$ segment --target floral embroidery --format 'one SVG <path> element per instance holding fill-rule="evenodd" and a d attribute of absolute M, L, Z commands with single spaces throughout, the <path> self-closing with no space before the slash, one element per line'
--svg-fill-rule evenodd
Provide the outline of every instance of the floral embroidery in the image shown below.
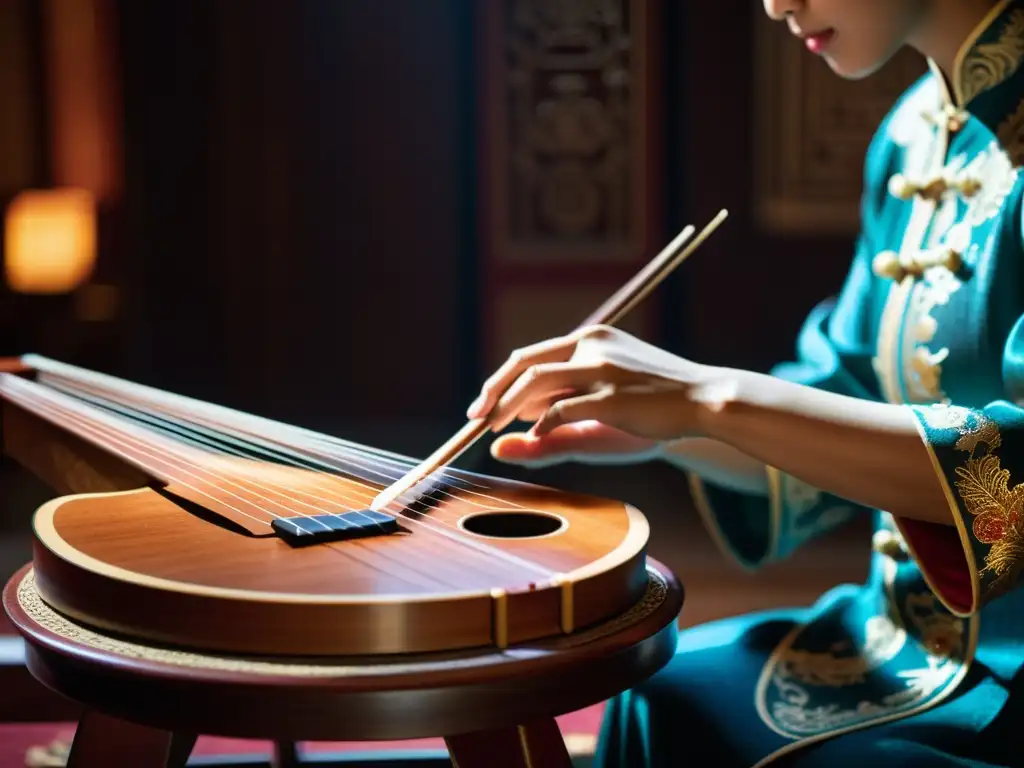
<path fill-rule="evenodd" d="M 968 265 L 977 258 L 978 245 L 973 242 L 974 230 L 997 216 L 1017 182 L 1018 172 L 997 141 L 992 141 L 968 162 L 966 153 L 956 156 L 946 164 L 940 175 L 954 181 L 969 178 L 980 182 L 980 190 L 967 201 L 956 195 L 945 196 L 935 211 L 930 233 L 923 244 L 925 250 L 948 249 L 958 252 Z M 928 269 L 911 291 L 902 323 L 903 341 L 901 351 L 904 386 L 907 400 L 916 403 L 931 403 L 948 399 L 942 387 L 942 365 L 951 353 L 948 347 L 932 348 L 940 326 L 935 310 L 947 305 L 963 284 L 959 276 L 942 266 L 935 266 Z"/>
<path fill-rule="evenodd" d="M 905 615 L 916 629 L 916 635 L 920 637 L 922 645 L 934 656 L 946 656 L 954 658 L 964 658 L 966 651 L 964 644 L 966 633 L 966 624 L 963 619 L 956 617 L 941 609 L 941 605 L 934 593 L 909 594 L 905 606 Z"/>
<path fill-rule="evenodd" d="M 979 420 L 976 430 L 964 432 L 956 445 L 957 449 L 971 454 L 964 467 L 956 468 L 957 478 L 955 485 L 967 511 L 974 517 L 972 531 L 978 542 L 991 546 L 984 559 L 985 565 L 980 571 L 980 575 L 990 572 L 997 578 L 989 587 L 989 592 L 1002 592 L 1014 578 L 1021 567 L 1024 556 L 1024 533 L 1021 510 L 1024 499 L 1024 483 L 1010 487 L 1010 471 L 1001 467 L 1000 458 L 993 452 L 1002 443 L 998 428 L 990 419 Z M 978 453 L 978 445 L 986 445 L 984 452 Z"/>
<path fill-rule="evenodd" d="M 965 464 L 955 469 L 956 478 L 954 485 L 968 514 L 973 518 L 971 529 L 976 541 L 989 547 L 984 557 L 984 567 L 979 570 L 979 576 L 989 575 L 993 580 L 986 585 L 985 594 L 990 598 L 1003 593 L 1010 588 L 1024 564 L 1024 483 L 1011 486 L 1011 472 L 1003 467 L 996 451 L 1003 443 L 998 424 L 983 414 L 960 407 L 933 407 L 919 411 L 928 426 L 934 429 L 955 429 L 959 436 L 954 446 L 956 450 L 969 454 Z"/>
<path fill-rule="evenodd" d="M 789 681 L 824 687 L 843 687 L 864 683 L 867 675 L 893 659 L 904 647 L 907 637 L 905 630 L 884 616 L 873 616 L 868 619 L 865 626 L 866 637 L 862 647 L 856 647 L 850 642 L 844 642 L 826 652 L 819 652 L 791 649 L 780 659 L 775 674 L 775 684 L 782 687 Z"/>
<path fill-rule="evenodd" d="M 964 62 L 960 74 L 961 78 L 959 84 L 961 104 L 966 104 L 981 93 L 994 87 L 1009 78 L 1019 67 L 1024 57 L 1024 11 L 1016 10 L 1009 15 L 997 41 L 978 45 L 974 48 Z"/>
<path fill-rule="evenodd" d="M 930 591 L 912 587 L 906 592 L 896 589 L 898 567 L 890 561 L 884 579 L 888 610 L 865 619 L 863 638 L 858 638 L 841 624 L 823 637 L 820 630 L 811 642 L 817 649 L 799 648 L 805 632 L 803 627 L 779 645 L 759 685 L 757 707 L 762 720 L 779 734 L 794 739 L 812 737 L 839 729 L 865 725 L 877 720 L 913 710 L 941 696 L 956 685 L 963 672 L 968 636 L 968 623 L 949 615 Z"/>
<path fill-rule="evenodd" d="M 961 251 L 971 243 L 971 228 L 978 227 L 999 215 L 1007 198 L 1016 184 L 1019 173 L 1012 160 L 998 140 L 993 140 L 969 160 L 964 152 L 950 159 L 941 172 L 942 177 L 948 179 L 950 184 L 971 180 L 978 182 L 981 186 L 970 198 L 964 199 L 957 195 L 948 195 L 941 201 L 935 216 L 932 233 L 928 240 L 928 248 L 943 244 Z M 953 229 L 959 221 L 963 231 L 954 233 Z"/>

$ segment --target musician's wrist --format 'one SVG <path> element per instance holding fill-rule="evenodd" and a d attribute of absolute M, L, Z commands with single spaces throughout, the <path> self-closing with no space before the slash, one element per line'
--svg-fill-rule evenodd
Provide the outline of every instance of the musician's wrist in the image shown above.
<path fill-rule="evenodd" d="M 742 370 L 714 367 L 708 367 L 703 372 L 698 383 L 692 387 L 689 396 L 693 409 L 693 435 L 728 443 L 729 424 L 733 415 L 743 407 L 744 402 L 749 402 L 748 393 L 754 382 L 750 379 L 756 375 Z"/>

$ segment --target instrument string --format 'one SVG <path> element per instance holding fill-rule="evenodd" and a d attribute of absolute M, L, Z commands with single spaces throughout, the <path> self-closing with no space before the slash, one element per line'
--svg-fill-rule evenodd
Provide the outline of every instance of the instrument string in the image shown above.
<path fill-rule="evenodd" d="M 245 452 L 273 462 L 316 473 L 325 470 L 330 477 L 337 471 L 360 477 L 350 469 L 353 464 L 362 469 L 364 463 L 347 456 L 345 466 L 341 466 L 313 446 L 305 449 L 305 453 L 297 452 L 293 446 L 285 446 L 257 438 L 233 434 L 219 423 L 214 430 L 190 420 L 182 422 L 179 418 L 171 428 L 176 434 L 200 432 L 199 440 L 209 446 L 209 438 L 226 441 L 236 457 L 243 458 Z M 531 509 L 506 498 L 500 498 L 475 489 L 487 487 L 473 482 L 473 488 L 456 487 L 457 494 L 439 487 L 418 495 L 416 502 L 405 507 L 407 514 L 425 515 L 450 500 L 482 509 L 504 508 L 528 511 Z M 88 397 L 93 404 L 107 403 L 121 410 L 128 407 L 104 397 L 81 393 L 80 387 L 62 383 L 58 385 L 48 380 L 49 385 L 83 398 Z M 346 501 L 355 505 L 354 514 L 367 507 L 375 492 L 373 488 L 361 487 L 359 496 L 344 494 Z M 128 418 L 140 418 L 157 428 L 154 422 L 174 418 L 164 413 L 153 414 L 133 405 L 130 413 L 124 413 Z M 598 516 L 589 522 L 593 528 L 610 528 L 615 524 Z M 406 470 L 400 469 L 398 475 L 371 469 L 371 473 L 393 480 Z M 434 522 L 456 530 L 462 530 L 443 519 L 432 516 Z"/>
<path fill-rule="evenodd" d="M 88 400 L 94 406 L 115 409 L 127 418 L 143 420 L 151 428 L 192 439 L 210 449 L 224 451 L 235 457 L 244 458 L 253 455 L 271 462 L 306 470 L 319 478 L 324 468 L 330 471 L 326 476 L 333 477 L 333 470 L 348 472 L 349 467 L 342 467 L 319 456 L 298 454 L 288 446 L 280 446 L 264 442 L 254 446 L 254 441 L 179 420 L 172 421 L 166 414 L 154 414 L 136 407 L 132 407 L 89 393 L 82 393 L 72 386 L 62 384 L 58 387 L 63 391 Z M 407 506 L 406 511 L 411 514 L 424 515 L 435 508 L 439 509 L 446 499 L 432 498 L 431 494 L 440 494 L 450 499 L 482 509 L 492 509 L 496 506 L 524 510 L 528 508 L 515 502 L 470 489 L 461 489 L 459 495 L 442 489 L 436 489 L 420 496 L 415 506 Z M 372 497 L 374 489 L 360 487 L 360 495 L 342 494 L 346 502 L 356 506 L 350 512 L 360 514 Z M 613 523 L 597 518 L 590 523 L 596 527 L 608 527 Z M 458 529 L 446 520 L 436 517 L 429 519 L 454 530 Z M 319 501 L 328 500 L 304 491 L 299 491 Z M 219 445 L 221 441 L 228 443 L 227 450 Z M 309 503 L 298 500 L 303 506 L 314 507 Z M 415 509 L 416 505 L 427 509 Z M 328 493 L 339 493 L 333 489 Z M 323 488 L 322 482 L 318 482 L 319 487 Z M 426 499 L 436 503 L 431 505 Z"/>
<path fill-rule="evenodd" d="M 233 426 L 238 434 L 248 437 L 255 434 L 266 440 L 293 447 L 306 443 L 312 453 L 323 453 L 323 445 L 332 448 L 331 458 L 339 458 L 356 466 L 358 471 L 348 473 L 367 482 L 378 482 L 382 485 L 391 484 L 407 475 L 422 460 L 288 424 L 139 384 L 34 355 L 27 355 L 22 359 L 25 364 L 48 375 L 39 378 L 53 386 L 55 378 L 116 393 L 120 397 L 142 400 L 157 407 L 185 412 L 191 421 L 205 421 L 222 430 L 227 426 Z M 393 499 L 400 507 L 408 507 L 411 501 L 437 494 L 456 497 L 437 485 L 460 488 L 460 500 L 469 494 L 501 504 L 505 508 L 528 509 L 524 506 L 481 492 L 487 487 L 475 481 L 478 475 L 445 465 L 426 476 L 421 481 Z"/>
<path fill-rule="evenodd" d="M 370 476 L 378 477 L 382 485 L 400 478 L 417 460 L 397 458 L 399 454 L 383 452 L 389 458 L 377 460 L 359 444 L 299 428 L 287 429 L 290 425 L 276 424 L 282 429 L 272 442 L 257 434 L 256 441 L 265 448 L 269 446 L 276 453 L 269 455 L 255 447 L 251 430 L 235 432 L 247 450 L 259 453 L 274 461 L 281 461 L 285 448 L 294 451 L 296 442 L 307 455 L 285 457 L 286 462 L 300 468 L 338 470 L 364 481 Z M 440 478 L 429 478 L 411 490 L 417 492 L 414 502 L 405 503 L 401 496 L 393 502 L 406 513 L 402 517 L 412 520 L 408 514 L 425 516 L 449 499 L 481 509 L 503 508 L 530 511 L 528 507 L 506 498 L 499 498 L 485 492 L 486 486 L 472 480 L 472 473 L 447 471 L 440 473 Z M 178 396 L 151 389 L 152 394 L 168 394 L 166 398 L 145 397 L 151 392 L 140 393 L 130 382 L 114 379 L 120 386 L 116 396 L 132 400 L 154 405 L 151 400 L 166 399 L 173 405 Z M 105 389 L 95 383 L 85 384 L 47 374 L 44 380 L 48 386 L 61 389 L 81 398 L 81 388 Z M 242 420 L 245 414 L 196 401 L 196 405 L 207 405 L 214 416 L 223 416 L 225 411 L 230 418 L 209 419 L 220 434 L 225 437 L 225 420 Z M 358 514 L 360 509 L 366 509 L 375 492 L 374 488 L 364 488 L 364 498 L 348 497 L 358 509 L 349 510 Z M 436 517 L 427 518 L 458 532 L 462 530 Z M 590 524 L 600 527 L 613 525 L 601 519 L 595 519 Z M 324 462 L 323 444 L 335 447 Z M 196 414 L 188 413 L 190 425 L 197 421 Z M 307 446 L 302 446 L 297 437 L 308 437 Z M 337 465 L 336 458 L 341 458 L 345 466 Z M 253 417 L 256 422 L 269 421 L 259 417 Z M 446 490 L 445 486 L 451 487 L 456 493 Z M 430 490 L 421 491 L 425 484 Z M 297 435 L 286 435 L 293 430 Z"/>
<path fill-rule="evenodd" d="M 193 470 L 221 479 L 246 491 L 246 484 L 253 485 L 249 480 L 239 483 L 236 479 L 191 461 L 179 455 L 176 463 L 166 458 L 175 451 L 169 448 L 162 455 L 152 453 L 150 443 L 134 437 L 126 430 L 111 427 L 93 419 L 86 418 L 58 404 L 48 402 L 37 392 L 19 393 L 18 398 L 40 401 L 61 416 L 61 423 L 67 425 L 67 419 L 71 420 L 70 429 L 86 439 L 89 435 L 81 435 L 82 430 L 108 442 L 120 443 L 142 453 L 149 461 L 140 461 L 137 456 L 127 456 L 122 453 L 122 458 L 141 464 L 151 473 L 158 477 L 166 477 L 167 473 L 152 463 L 165 465 L 184 472 L 200 484 L 205 483 L 242 501 L 249 504 L 272 518 L 287 519 L 231 491 L 196 474 Z M 401 515 L 408 523 L 415 523 L 459 545 L 473 549 L 489 558 L 496 556 L 514 565 L 532 570 L 546 577 L 554 576 L 555 572 L 546 567 L 511 554 L 494 546 L 469 538 L 453 526 L 443 527 L 431 524 L 435 522 L 445 523 L 435 518 L 417 519 Z M 261 524 L 270 526 L 267 522 L 236 507 L 180 478 L 174 478 L 175 482 L 205 497 Z M 298 516 L 312 517 L 296 510 L 290 510 Z M 252 495 L 271 501 L 261 494 L 253 493 Z M 285 493 L 279 495 L 289 499 L 289 488 Z M 172 446 L 175 441 L 167 440 Z"/>
<path fill-rule="evenodd" d="M 282 435 L 286 434 L 320 443 L 324 442 L 365 455 L 371 455 L 385 459 L 399 466 L 410 467 L 416 464 L 416 459 L 399 453 L 328 435 L 294 425 L 247 413 L 221 405 L 206 402 L 71 365 L 35 355 L 26 355 L 21 359 L 25 365 L 38 371 L 81 383 L 90 383 L 94 386 L 123 394 L 132 393 L 136 396 L 160 406 L 185 409 L 190 413 L 200 415 L 204 414 L 216 421 L 241 425 L 240 430 L 250 432 L 249 426 L 259 426 L 265 436 Z M 452 473 L 460 477 L 464 472 L 453 468 Z"/>
<path fill-rule="evenodd" d="M 148 428 L 217 454 L 237 458 L 251 458 L 255 456 L 273 463 L 308 471 L 311 478 L 316 478 L 322 488 L 321 478 L 331 478 L 336 476 L 319 470 L 315 466 L 334 468 L 325 462 L 307 459 L 297 459 L 287 451 L 257 446 L 251 441 L 241 439 L 196 425 L 191 425 L 160 415 L 153 415 L 139 409 L 123 406 L 95 396 L 77 395 L 98 407 L 104 407 L 126 418 L 145 423 Z M 332 488 L 330 493 L 346 502 L 346 512 L 360 513 L 360 506 L 366 503 L 370 497 L 342 493 Z M 310 493 L 301 489 L 292 489 L 292 493 L 300 493 L 321 502 L 337 503 L 337 499 L 330 499 Z M 290 501 L 315 509 L 319 513 L 325 511 L 320 507 L 295 497 L 288 497 Z M 273 490 L 266 485 L 248 481 L 257 487 Z M 70 387 L 61 387 L 61 391 L 71 391 Z M 443 524 L 447 524 L 444 520 L 436 519 Z M 476 506 L 483 506 L 472 502 Z"/>
<path fill-rule="evenodd" d="M 468 538 L 457 533 L 455 528 L 451 534 L 445 529 L 414 519 L 404 518 L 412 523 L 419 523 L 424 527 L 464 547 L 470 547 L 489 560 L 496 556 L 517 566 L 530 569 L 544 576 L 552 576 L 553 572 L 535 563 L 530 562 L 483 543 Z M 194 468 L 205 474 L 228 481 L 245 490 L 244 484 L 240 484 L 223 474 L 184 459 L 178 459 L 183 463 L 184 467 L 168 461 L 160 455 L 154 455 L 148 448 L 148 444 L 143 443 L 143 452 L 150 460 L 148 471 L 154 471 L 152 461 L 182 470 L 196 481 L 210 485 L 218 490 L 222 490 L 221 486 L 203 478 L 189 470 Z M 110 434 L 111 430 L 101 425 L 97 427 L 89 423 L 81 424 L 83 420 L 76 414 L 72 413 L 70 417 L 86 431 L 118 443 L 137 444 L 141 441 L 116 433 Z M 270 525 L 266 521 L 245 513 L 213 495 L 198 488 L 192 483 L 175 477 L 175 482 L 233 510 L 238 512 L 263 525 Z M 286 519 L 259 505 L 249 502 L 253 506 L 273 518 Z M 309 516 L 298 511 L 296 516 Z M 165 474 L 156 469 L 158 476 Z M 358 541 L 348 543 L 363 544 Z M 234 497 L 240 498 L 229 491 Z"/>
<path fill-rule="evenodd" d="M 335 461 L 324 461 L 325 451 L 312 446 L 299 449 L 306 451 L 306 455 L 296 454 L 294 445 L 277 443 L 252 435 L 241 433 L 219 423 L 215 424 L 216 431 L 203 427 L 202 423 L 189 414 L 187 423 L 178 421 L 179 429 L 185 430 L 202 431 L 207 435 L 234 442 L 235 446 L 272 461 L 286 461 L 293 466 L 307 468 L 313 471 L 320 469 L 343 472 L 364 481 L 373 482 L 367 475 L 376 475 L 382 484 L 399 479 L 412 464 L 389 459 L 375 463 L 372 457 L 362 456 L 367 452 L 347 449 L 339 454 L 325 454 L 329 460 L 342 459 L 341 466 Z M 419 496 L 439 503 L 445 500 L 431 497 L 435 494 L 472 503 L 470 496 L 509 508 L 527 509 L 522 505 L 481 492 L 483 485 L 453 475 L 437 482 L 449 482 L 462 492 L 457 495 L 438 486 Z M 69 384 L 48 379 L 47 384 L 52 387 L 97 404 L 104 401 L 110 409 L 125 407 L 105 397 L 93 395 L 77 383 Z M 153 414 L 136 407 L 131 417 L 153 420 L 167 420 L 171 417 L 161 413 Z M 396 473 L 385 469 L 386 465 L 396 466 Z M 129 399 L 138 402 L 144 400 L 133 395 Z"/>

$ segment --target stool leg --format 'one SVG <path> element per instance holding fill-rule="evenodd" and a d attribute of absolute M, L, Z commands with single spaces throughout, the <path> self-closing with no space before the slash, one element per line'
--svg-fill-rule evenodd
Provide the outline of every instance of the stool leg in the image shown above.
<path fill-rule="evenodd" d="M 272 761 L 272 768 L 297 768 L 301 765 L 298 747 L 295 742 L 287 741 L 279 741 L 274 743 L 274 751 Z"/>
<path fill-rule="evenodd" d="M 172 738 L 172 740 L 167 761 L 167 768 L 186 768 L 189 759 L 197 741 L 197 735 L 174 732 Z"/>
<path fill-rule="evenodd" d="M 447 737 L 445 741 L 455 768 L 572 768 L 572 762 L 556 721 L 552 718 L 524 725 Z"/>
<path fill-rule="evenodd" d="M 131 766 L 135 768 L 181 768 L 187 760 L 194 739 L 175 740 L 171 732 L 134 724 L 107 716 L 95 711 L 87 710 L 83 715 L 76 730 L 66 768 L 104 768 L 118 766 Z"/>

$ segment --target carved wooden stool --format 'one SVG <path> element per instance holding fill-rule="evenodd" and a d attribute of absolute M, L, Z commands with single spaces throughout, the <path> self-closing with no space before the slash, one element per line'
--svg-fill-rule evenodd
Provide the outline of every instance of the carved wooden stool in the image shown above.
<path fill-rule="evenodd" d="M 288 660 L 231 657 L 156 647 L 122 639 L 82 626 L 52 610 L 37 594 L 32 566 L 23 567 L 8 583 L 3 594 L 4 607 L 17 629 L 25 636 L 27 667 L 40 682 L 86 707 L 70 752 L 69 768 L 128 766 L 135 768 L 179 768 L 186 765 L 197 734 L 283 742 L 399 740 L 443 736 L 457 768 L 567 768 L 572 764 L 554 717 L 596 704 L 645 680 L 669 661 L 676 646 L 676 620 L 684 600 L 681 586 L 664 566 L 649 560 L 647 593 L 633 609 L 611 622 L 562 638 L 508 649 L 368 659 Z M 280 765 L 300 765 L 294 755 L 280 755 Z"/>

